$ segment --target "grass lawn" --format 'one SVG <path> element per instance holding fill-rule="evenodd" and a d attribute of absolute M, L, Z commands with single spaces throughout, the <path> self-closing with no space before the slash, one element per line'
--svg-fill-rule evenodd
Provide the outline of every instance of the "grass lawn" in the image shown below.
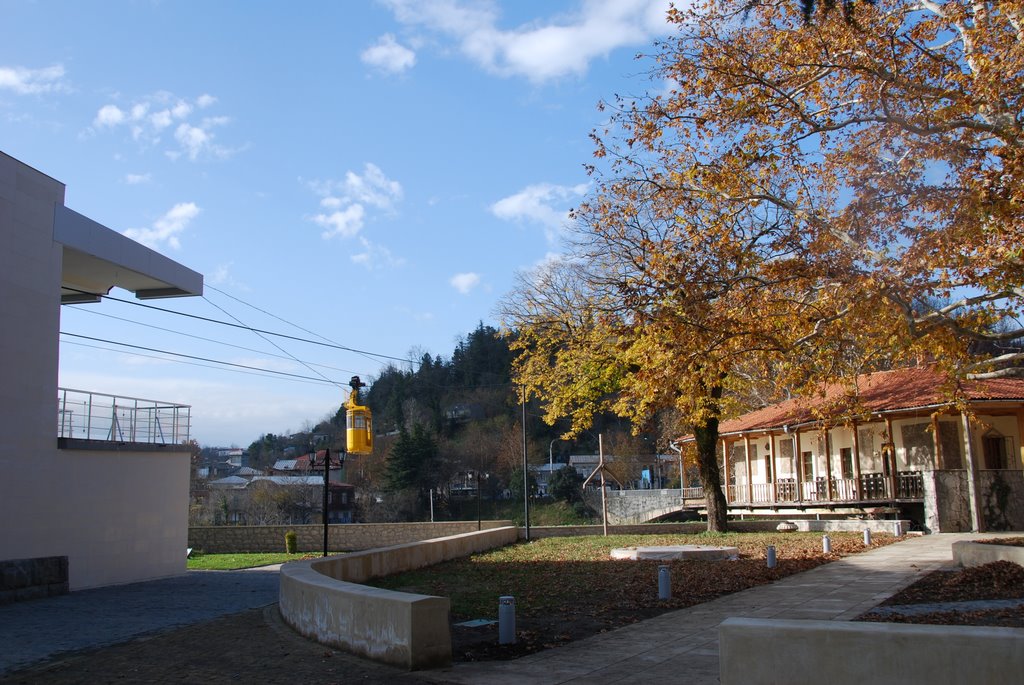
<path fill-rule="evenodd" d="M 323 556 L 319 553 L 306 553 L 300 552 L 295 554 L 279 553 L 214 554 L 205 554 L 198 552 L 193 552 L 187 563 L 187 569 L 192 570 L 236 570 Z M 332 552 L 332 554 L 339 554 L 342 552 Z"/>

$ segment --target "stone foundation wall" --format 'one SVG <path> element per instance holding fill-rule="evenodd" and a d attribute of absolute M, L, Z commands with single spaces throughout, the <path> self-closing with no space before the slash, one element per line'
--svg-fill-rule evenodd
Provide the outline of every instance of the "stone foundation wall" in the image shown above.
<path fill-rule="evenodd" d="M 925 531 L 931 533 L 967 532 L 971 530 L 971 517 L 966 470 L 935 470 L 921 472 L 924 495 Z"/>
<path fill-rule="evenodd" d="M 189 528 L 188 546 L 205 553 L 285 552 L 285 533 L 293 530 L 297 535 L 298 552 L 321 552 L 323 548 L 323 525 L 315 524 L 284 526 L 213 526 Z M 329 526 L 328 546 L 330 551 L 357 551 L 402 544 L 478 531 L 477 521 L 456 521 L 458 522 L 363 524 L 333 524 Z M 511 521 L 484 521 L 479 525 L 482 530 L 511 526 Z"/>
<path fill-rule="evenodd" d="M 0 605 L 21 601 L 42 598 L 69 593 L 68 556 L 55 556 L 38 558 L 0 561 Z"/>
<path fill-rule="evenodd" d="M 990 531 L 1024 530 L 1024 472 L 1017 470 L 987 470 L 979 472 L 980 500 L 981 511 L 985 530 Z"/>

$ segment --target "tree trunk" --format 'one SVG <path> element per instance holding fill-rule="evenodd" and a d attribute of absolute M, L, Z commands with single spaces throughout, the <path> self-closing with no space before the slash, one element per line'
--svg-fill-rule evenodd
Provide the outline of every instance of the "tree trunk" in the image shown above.
<path fill-rule="evenodd" d="M 726 532 L 728 528 L 727 519 L 727 503 L 721 487 L 722 481 L 717 458 L 718 427 L 719 423 L 717 418 L 707 419 L 703 424 L 693 426 L 699 475 L 704 492 L 708 517 L 707 524 L 708 531 Z M 711 394 L 715 400 L 721 397 L 722 387 L 713 388 Z"/>

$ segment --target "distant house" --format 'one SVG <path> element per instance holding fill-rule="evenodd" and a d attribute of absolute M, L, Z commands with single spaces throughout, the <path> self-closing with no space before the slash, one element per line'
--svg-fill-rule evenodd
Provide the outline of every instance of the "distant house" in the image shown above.
<path fill-rule="evenodd" d="M 230 476 L 210 481 L 206 486 L 212 490 L 226 490 L 243 489 L 248 486 L 250 479 L 239 476 Z"/>
<path fill-rule="evenodd" d="M 309 475 L 315 473 L 322 474 L 326 450 L 317 450 L 315 460 L 311 466 L 309 454 L 304 454 L 294 458 L 276 460 L 271 469 L 272 475 L 286 476 L 291 475 Z M 342 481 L 343 466 L 338 453 L 331 453 L 329 480 L 333 482 L 338 482 Z"/>
<path fill-rule="evenodd" d="M 232 476 L 212 481 L 207 486 L 221 498 L 224 522 L 236 524 L 252 524 L 267 523 L 266 518 L 254 520 L 254 512 L 274 517 L 278 523 L 282 520 L 295 523 L 321 522 L 323 509 L 323 475 L 274 475 L 270 476 L 256 475 L 249 477 Z M 353 484 L 329 482 L 327 510 L 329 523 L 352 523 L 354 514 L 355 502 Z M 287 496 L 281 498 L 275 497 L 275 509 L 272 513 L 253 505 L 252 496 L 261 488 L 270 488 Z"/>
<path fill-rule="evenodd" d="M 792 400 L 760 409 L 721 423 L 719 449 L 726 499 L 732 511 L 769 512 L 773 510 L 821 512 L 840 511 L 849 514 L 897 513 L 914 518 L 927 530 L 944 532 L 1024 527 L 1024 378 L 963 382 L 962 389 L 968 412 L 963 414 L 941 391 L 942 380 L 930 366 L 865 374 L 857 379 L 857 397 L 847 400 L 840 385 L 826 388 L 822 397 L 810 402 Z M 693 501 L 704 498 L 701 488 L 686 488 L 683 496 Z M 823 421 L 816 412 L 829 412 Z"/>
<path fill-rule="evenodd" d="M 115 287 L 142 299 L 202 295 L 203 276 L 65 206 L 65 185 L 0 152 L 0 346 L 3 350 L 0 389 L 0 521 L 0 567 L 16 559 L 20 568 L 49 564 L 55 558 L 67 571 L 67 586 L 72 590 L 131 582 L 185 573 L 191 461 L 189 441 L 190 407 L 176 402 L 145 400 L 57 386 L 61 305 L 97 302 Z M 24 468 L 25 455 L 31 455 L 31 467 Z M 0 572 L 0 585 L 8 575 Z"/>

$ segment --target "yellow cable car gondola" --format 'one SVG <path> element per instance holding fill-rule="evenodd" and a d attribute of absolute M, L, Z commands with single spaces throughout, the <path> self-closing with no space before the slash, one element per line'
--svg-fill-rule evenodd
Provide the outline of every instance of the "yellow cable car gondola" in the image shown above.
<path fill-rule="evenodd" d="M 372 454 L 373 448 L 372 413 L 368 406 L 360 405 L 359 389 L 365 386 L 358 376 L 353 376 L 350 382 L 351 392 L 348 400 L 345 404 L 346 414 L 346 438 L 347 452 L 353 454 Z"/>

